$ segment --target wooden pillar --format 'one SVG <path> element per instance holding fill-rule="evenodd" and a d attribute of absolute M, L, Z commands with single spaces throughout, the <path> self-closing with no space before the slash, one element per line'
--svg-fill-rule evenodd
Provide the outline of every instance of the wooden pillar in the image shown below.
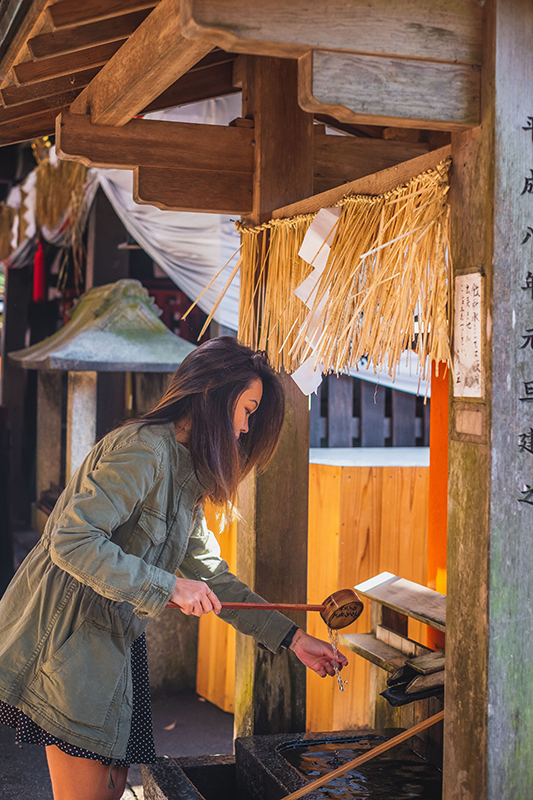
<path fill-rule="evenodd" d="M 240 492 L 239 506 L 245 520 L 238 527 L 237 573 L 267 599 L 289 602 L 305 602 L 307 581 L 307 547 L 309 412 L 308 398 L 303 395 L 289 376 L 283 375 L 287 401 L 287 414 L 279 449 L 267 472 L 249 479 Z M 256 224 L 270 218 L 272 210 L 312 194 L 312 116 L 302 111 L 297 104 L 297 65 L 294 61 L 269 58 L 249 57 L 243 87 L 243 116 L 254 119 L 255 128 L 254 210 L 249 222 Z M 262 734 L 305 730 L 305 702 L 306 690 L 305 669 L 288 650 L 276 655 L 259 649 L 250 638 L 237 634 L 235 724 L 236 735 Z M 301 626 L 306 625 L 303 616 L 295 619 Z"/>
<path fill-rule="evenodd" d="M 10 448 L 8 420 L 8 409 L 0 404 L 0 597 L 4 592 L 14 573 L 14 550 L 10 522 Z"/>
<path fill-rule="evenodd" d="M 9 360 L 8 353 L 26 347 L 26 337 L 29 326 L 29 313 L 32 295 L 32 272 L 30 267 L 6 270 L 5 303 L 1 344 L 1 367 L 2 375 L 0 383 L 1 403 L 7 410 L 7 421 L 10 443 L 9 451 L 10 491 L 10 508 L 11 528 L 6 534 L 11 538 L 13 530 L 26 528 L 30 525 L 32 496 L 30 475 L 33 453 L 27 459 L 26 452 L 31 451 L 31 432 L 28 428 L 28 418 L 26 412 L 28 392 L 28 382 L 31 387 L 31 375 Z"/>
<path fill-rule="evenodd" d="M 103 285 L 125 278 L 129 278 L 129 250 L 118 249 L 118 245 L 127 241 L 128 234 L 102 189 L 98 188 L 88 221 L 87 247 L 86 290 L 95 286 Z"/>
<path fill-rule="evenodd" d="M 533 795 L 533 707 L 530 700 L 533 685 L 532 588 L 533 562 L 533 432 L 532 428 L 533 370 L 533 291 L 532 287 L 533 225 L 533 61 L 530 50 L 533 39 L 533 6 L 529 0 L 486 0 L 481 128 L 453 136 L 452 241 L 456 288 L 458 277 L 481 274 L 482 298 L 481 351 L 482 389 L 479 397 L 452 397 L 450 412 L 447 645 L 444 768 L 444 799 L 453 800 L 529 800 Z M 461 320 L 455 317 L 455 344 L 459 342 Z M 454 393 L 459 392 L 455 374 Z"/>
<path fill-rule="evenodd" d="M 145 372 L 133 373 L 134 387 L 135 407 L 133 412 L 135 416 L 139 416 L 149 411 L 160 401 L 168 386 L 173 373 Z"/>

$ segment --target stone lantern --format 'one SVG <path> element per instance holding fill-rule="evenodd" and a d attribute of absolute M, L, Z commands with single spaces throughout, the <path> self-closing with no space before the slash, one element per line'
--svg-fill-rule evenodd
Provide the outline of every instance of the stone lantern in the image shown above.
<path fill-rule="evenodd" d="M 170 331 L 159 318 L 161 312 L 140 282 L 135 280 L 121 280 L 115 283 L 92 288 L 79 299 L 69 322 L 55 334 L 31 347 L 10 353 L 9 357 L 22 368 L 38 370 L 36 494 L 39 500 L 42 493 L 61 484 L 62 444 L 66 451 L 64 455 L 64 478 L 67 483 L 95 442 L 99 407 L 112 400 L 101 392 L 98 400 L 97 385 L 98 373 L 106 372 L 137 373 L 137 413 L 144 411 L 156 402 L 168 380 L 168 373 L 173 373 L 195 346 Z M 66 427 L 66 443 L 62 433 L 62 375 L 68 372 Z M 34 522 L 37 529 L 42 531 L 47 515 L 37 508 Z"/>

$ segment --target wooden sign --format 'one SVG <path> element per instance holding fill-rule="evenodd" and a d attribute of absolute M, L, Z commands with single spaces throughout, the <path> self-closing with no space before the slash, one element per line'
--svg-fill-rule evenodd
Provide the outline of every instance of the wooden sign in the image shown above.
<path fill-rule="evenodd" d="M 454 397 L 460 397 L 481 398 L 483 393 L 481 357 L 481 308 L 482 277 L 479 272 L 466 275 L 460 275 L 455 278 L 454 329 Z"/>

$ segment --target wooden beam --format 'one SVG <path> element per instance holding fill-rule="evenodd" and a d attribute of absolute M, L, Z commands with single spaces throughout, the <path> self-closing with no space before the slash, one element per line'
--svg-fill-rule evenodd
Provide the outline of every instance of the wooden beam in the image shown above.
<path fill-rule="evenodd" d="M 373 174 L 345 184 L 339 187 L 274 210 L 271 218 L 280 218 L 293 216 L 298 214 L 313 213 L 323 208 L 332 206 L 346 194 L 378 195 L 393 189 L 428 169 L 435 167 L 438 163 L 451 154 L 451 146 L 447 146 Z"/>
<path fill-rule="evenodd" d="M 323 135 L 317 134 L 315 125 L 313 160 L 313 193 L 316 194 L 339 186 L 349 181 L 353 181 L 427 153 L 430 145 L 424 143 L 400 142 L 380 139 L 360 138 L 349 136 Z"/>
<path fill-rule="evenodd" d="M 34 114 L 13 119 L 3 123 L 0 115 L 0 146 L 17 143 L 46 135 L 50 135 L 54 133 L 55 127 L 55 120 L 58 113 L 68 109 L 68 101 L 65 106 L 39 111 Z M 23 108 L 21 106 L 15 108 Z"/>
<path fill-rule="evenodd" d="M 0 107 L 0 124 L 5 126 L 9 123 L 16 120 L 20 121 L 46 111 L 52 111 L 56 116 L 76 98 L 78 92 L 74 91 L 72 92 L 33 101 L 27 103 L 6 108 Z M 55 129 L 55 118 L 54 116 L 52 129 L 47 133 L 54 133 Z M 42 134 L 35 134 L 38 136 Z"/>
<path fill-rule="evenodd" d="M 241 91 L 240 87 L 235 86 L 233 81 L 234 73 L 234 59 L 199 70 L 190 70 L 180 78 L 146 107 L 142 109 L 142 113 L 150 113 L 150 112 L 237 93 Z"/>
<path fill-rule="evenodd" d="M 45 33 L 28 40 L 28 47 L 34 59 L 40 59 L 67 53 L 72 53 L 82 49 L 130 37 L 150 13 L 150 8 L 106 20 L 56 32 Z"/>
<path fill-rule="evenodd" d="M 30 84 L 24 87 L 13 85 L 7 87 L 1 90 L 0 93 L 4 106 L 8 107 L 59 94 L 76 90 L 76 96 L 80 89 L 88 85 L 102 67 L 92 67 L 92 68 L 49 80 L 40 82 L 35 84 Z"/>
<path fill-rule="evenodd" d="M 333 129 L 353 136 L 364 138 L 383 138 L 383 126 L 350 125 L 347 123 L 343 123 L 327 114 L 314 114 L 315 122 L 323 123 Z"/>
<path fill-rule="evenodd" d="M 66 0 L 49 6 L 49 13 L 56 30 L 79 26 L 79 25 L 111 18 L 124 14 L 144 9 L 151 9 L 157 5 L 158 0 L 86 0 L 82 3 L 77 0 Z"/>
<path fill-rule="evenodd" d="M 94 67 L 105 65 L 127 39 L 123 39 L 118 41 L 83 49 L 77 52 L 53 57 L 38 61 L 25 61 L 14 65 L 13 70 L 17 81 L 20 86 L 65 76 Z"/>
<path fill-rule="evenodd" d="M 178 211 L 203 212 L 221 214 L 248 214 L 252 209 L 253 185 L 252 174 L 205 170 L 139 167 L 134 171 L 133 196 L 136 203 L 153 205 L 161 209 Z"/>
<path fill-rule="evenodd" d="M 93 125 L 88 115 L 64 113 L 57 117 L 56 144 L 58 156 L 65 160 L 77 161 L 89 166 L 132 169 L 138 166 L 215 171 L 244 174 L 251 178 L 253 167 L 254 150 L 253 146 L 254 130 L 249 128 L 135 119 L 120 128 Z"/>
<path fill-rule="evenodd" d="M 4 80 L 7 76 L 32 30 L 48 4 L 48 0 L 34 0 L 29 4 L 17 0 L 12 4 L 11 13 L 0 21 L 0 82 Z"/>
<path fill-rule="evenodd" d="M 127 39 L 117 41 L 95 46 L 71 53 L 36 61 L 25 61 L 14 65 L 13 69 L 18 85 L 24 85 L 67 75 L 93 67 L 105 65 Z M 216 48 L 185 74 L 189 75 L 197 70 L 234 61 L 238 56 L 234 54 L 229 54 Z"/>
<path fill-rule="evenodd" d="M 182 0 L 182 20 L 184 35 L 189 38 L 208 36 L 227 51 L 297 58 L 312 48 L 324 48 L 371 54 L 416 57 L 480 65 L 482 50 L 482 8 L 477 0 L 448 3 L 436 3 L 432 0 L 420 0 L 408 4 L 401 0 L 313 0 L 293 0 L 289 3 L 281 3 L 277 0 Z"/>
<path fill-rule="evenodd" d="M 302 57 L 299 62 L 299 102 L 302 108 L 311 112 L 329 114 L 344 122 L 460 131 L 480 124 L 480 75 L 478 66 L 441 63 L 416 59 L 398 59 L 315 50 Z"/>
<path fill-rule="evenodd" d="M 213 49 L 213 44 L 203 40 L 191 42 L 183 38 L 179 18 L 179 0 L 163 0 L 141 25 L 78 98 L 71 109 L 74 113 L 90 113 L 93 124 L 121 126 L 138 114 L 173 83 Z"/>

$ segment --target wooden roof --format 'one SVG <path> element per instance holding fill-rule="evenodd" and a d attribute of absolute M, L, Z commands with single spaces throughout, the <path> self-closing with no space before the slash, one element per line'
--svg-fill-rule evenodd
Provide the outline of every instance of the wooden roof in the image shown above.
<path fill-rule="evenodd" d="M 242 68 L 240 53 L 298 59 L 300 107 L 316 115 L 325 115 L 374 135 L 370 126 L 398 126 L 435 130 L 463 130 L 480 123 L 480 67 L 482 56 L 482 10 L 477 0 L 446 4 L 423 0 L 408 4 L 398 0 L 376 0 L 347 3 L 343 0 L 293 0 L 286 3 L 272 0 L 53 0 L 0 0 L 0 146 L 52 133 L 56 116 L 63 110 L 89 115 L 92 125 L 122 126 L 141 113 L 240 91 Z"/>
<path fill-rule="evenodd" d="M 0 146 L 54 133 L 55 119 L 60 112 L 69 109 L 71 105 L 128 41 L 132 42 L 141 25 L 159 4 L 158 0 L 34 0 L 31 4 L 11 0 L 12 14 L 6 13 L 0 25 L 0 95 L 2 103 L 0 110 Z M 241 91 L 233 82 L 233 65 L 238 54 L 229 54 L 211 44 L 202 46 L 205 52 L 179 78 L 167 84 L 136 113 L 142 113 Z M 153 58 L 153 49 L 148 47 L 146 52 Z M 3 4 L 0 0 L 0 15 Z"/>
<path fill-rule="evenodd" d="M 440 4 L 430 0 L 352 0 L 289 0 L 6 0 L 0 0 L 0 146 L 55 133 L 58 156 L 83 163 L 134 170 L 134 200 L 177 210 L 198 210 L 248 215 L 256 192 L 259 137 L 249 86 L 268 93 L 273 77 L 258 83 L 259 73 L 278 62 L 289 66 L 295 78 L 296 94 L 290 101 L 293 119 L 302 111 L 359 138 L 324 136 L 325 126 L 313 126 L 313 193 L 325 191 L 416 157 L 447 143 L 450 131 L 462 131 L 480 124 L 480 70 L 482 58 L 482 10 L 477 0 Z M 234 121 L 232 129 L 134 119 L 143 113 L 242 91 L 247 119 Z M 287 146 L 287 131 L 283 132 L 277 147 Z"/>

